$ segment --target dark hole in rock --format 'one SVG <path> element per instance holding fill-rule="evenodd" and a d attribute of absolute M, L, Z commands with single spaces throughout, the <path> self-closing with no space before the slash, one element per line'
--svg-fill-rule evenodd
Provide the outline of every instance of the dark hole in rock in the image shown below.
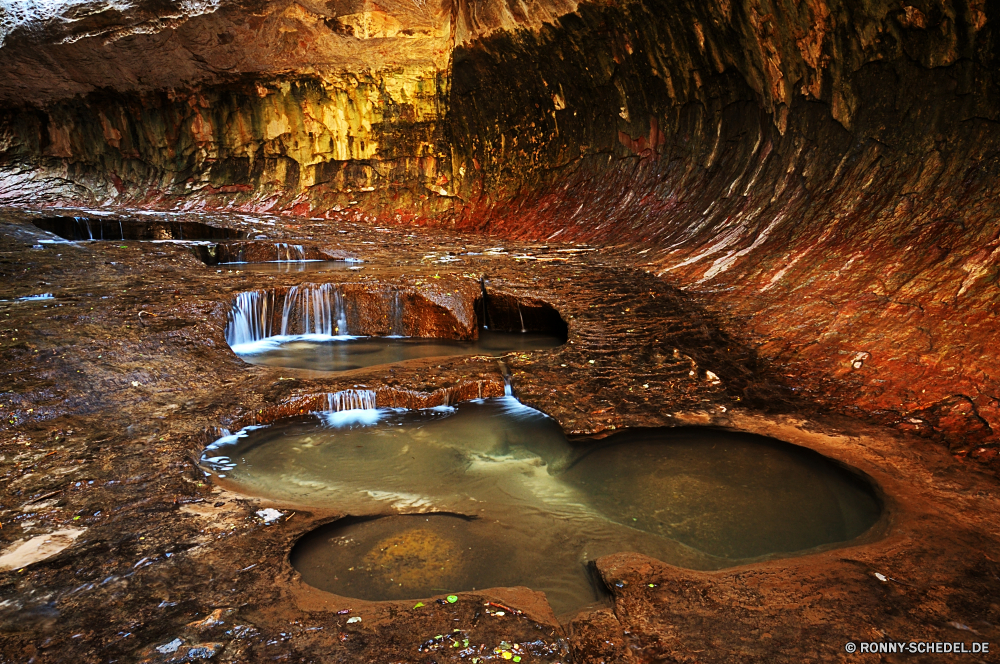
<path fill-rule="evenodd" d="M 496 355 L 506 352 L 557 347 L 566 341 L 566 324 L 552 307 L 539 301 L 498 300 L 496 310 L 509 316 L 512 310 L 519 323 L 523 315 L 527 331 L 477 329 L 475 318 L 461 319 L 456 313 L 417 292 L 381 287 L 375 290 L 356 284 L 303 284 L 286 290 L 252 291 L 238 294 L 234 302 L 226 332 L 227 341 L 235 353 L 249 363 L 314 371 L 343 371 L 362 367 L 389 364 L 416 358 L 479 354 Z"/>
<path fill-rule="evenodd" d="M 746 562 L 835 546 L 863 535 L 879 519 L 883 507 L 874 485 L 853 471 L 810 450 L 760 436 L 706 428 L 656 429 L 621 432 L 600 440 L 568 441 L 554 420 L 508 396 L 414 411 L 362 408 L 297 417 L 224 437 L 207 448 L 201 462 L 233 490 L 290 504 L 333 509 L 357 516 L 435 512 L 477 517 L 475 521 L 387 518 L 317 531 L 296 547 L 292 561 L 308 584 L 339 594 L 367 599 L 410 599 L 497 585 L 523 585 L 545 592 L 557 614 L 577 609 L 597 600 L 587 565 L 597 557 L 632 550 L 690 569 L 719 569 Z M 428 564 L 437 566 L 433 580 L 417 581 Z M 379 563 L 388 544 L 405 549 Z M 340 399 L 343 404 L 375 406 L 373 393 L 368 403 Z M 455 551 L 439 562 L 436 551 Z"/>
<path fill-rule="evenodd" d="M 489 292 L 487 296 L 476 299 L 475 310 L 480 328 L 496 332 L 517 332 L 524 333 L 543 332 L 559 339 L 564 344 L 568 337 L 568 325 L 555 308 L 544 302 L 531 298 L 518 298 L 510 294 Z"/>
<path fill-rule="evenodd" d="M 247 237 L 247 233 L 233 229 L 213 226 L 201 222 L 181 221 L 146 220 L 140 221 L 90 217 L 55 216 L 36 220 L 32 223 L 37 227 L 71 241 L 100 240 L 142 240 L 146 241 L 167 240 L 205 240 L 234 239 Z"/>

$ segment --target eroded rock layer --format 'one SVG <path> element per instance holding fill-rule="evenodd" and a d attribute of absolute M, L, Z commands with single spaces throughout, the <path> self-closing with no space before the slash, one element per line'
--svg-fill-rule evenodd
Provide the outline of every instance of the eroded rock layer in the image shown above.
<path fill-rule="evenodd" d="M 8 22 L 0 57 L 5 111 L 0 119 L 0 200 L 10 204 L 64 202 L 126 206 L 269 210 L 323 218 L 343 209 L 383 222 L 455 225 L 517 239 L 581 241 L 610 245 L 635 264 L 701 296 L 776 369 L 788 386 L 823 404 L 946 440 L 954 451 L 990 458 L 1000 425 L 996 309 L 1000 230 L 996 221 L 1000 99 L 995 45 L 1000 8 L 984 0 L 810 1 L 793 5 L 760 1 L 575 3 L 540 0 L 534 3 L 242 2 L 161 6 L 155 3 L 115 6 L 64 3 L 54 12 Z"/>
<path fill-rule="evenodd" d="M 385 228 L 351 221 L 233 214 L 126 215 L 210 225 L 288 245 L 306 236 L 327 252 L 361 252 L 361 269 L 322 273 L 258 273 L 239 265 L 208 265 L 185 244 L 134 239 L 40 245 L 52 237 L 33 223 L 46 215 L 4 210 L 0 228 L 0 379 L 0 660 L 45 662 L 310 661 L 352 662 L 502 661 L 502 652 L 521 652 L 522 662 L 572 663 L 668 661 L 829 661 L 851 641 L 875 642 L 880 634 L 945 642 L 1000 641 L 996 478 L 928 441 L 850 419 L 823 416 L 770 379 L 752 349 L 719 328 L 720 317 L 704 310 L 694 297 L 594 246 L 512 241 L 499 251 L 491 237 L 433 229 Z M 368 602 L 309 588 L 290 564 L 289 552 L 301 537 L 344 513 L 226 492 L 195 460 L 224 433 L 366 398 L 383 407 L 426 407 L 503 394 L 507 375 L 516 398 L 549 414 L 571 435 L 685 425 L 716 425 L 766 435 L 814 450 L 865 474 L 884 492 L 884 518 L 862 537 L 837 547 L 710 572 L 686 570 L 629 552 L 594 559 L 595 581 L 613 593 L 607 602 L 557 620 L 543 595 L 522 587 L 459 592 L 455 587 L 406 601 Z M 500 327 L 533 327 L 532 312 L 545 303 L 565 322 L 566 343 L 554 348 L 505 354 L 427 358 L 336 373 L 246 364 L 228 346 L 227 329 L 240 296 L 261 289 L 284 293 L 319 280 L 352 297 L 363 320 L 379 323 L 402 292 L 402 319 L 411 328 L 459 337 L 464 326 L 441 326 L 434 321 L 470 321 L 482 313 L 482 274 L 488 274 L 489 319 Z M 480 516 L 482 504 L 464 499 L 461 514 Z M 525 465 L 524 486 L 549 470 Z M 503 545 L 529 546 L 514 532 Z M 762 412 L 780 402 L 788 415 Z M 434 467 L 431 474 L 450 483 L 448 472 Z"/>

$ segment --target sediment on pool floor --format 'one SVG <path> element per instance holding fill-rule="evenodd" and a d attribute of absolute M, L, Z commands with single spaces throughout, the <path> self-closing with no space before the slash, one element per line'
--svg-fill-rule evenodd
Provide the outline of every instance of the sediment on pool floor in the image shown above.
<path fill-rule="evenodd" d="M 878 537 L 871 527 L 882 519 L 883 507 L 876 488 L 859 473 L 805 448 L 752 434 L 704 428 L 656 429 L 620 432 L 599 441 L 568 441 L 554 420 L 508 396 L 457 403 L 454 407 L 404 411 L 346 410 L 295 417 L 225 437 L 207 448 L 202 463 L 229 489 L 284 504 L 382 518 L 366 521 L 371 546 L 359 558 L 383 555 L 388 548 L 413 546 L 429 555 L 454 549 L 455 574 L 439 587 L 454 591 L 521 585 L 544 591 L 558 614 L 594 601 L 587 569 L 591 560 L 622 551 L 635 551 L 687 569 L 715 569 L 841 547 L 863 537 Z M 361 545 L 360 533 L 335 541 L 319 542 L 310 549 L 311 563 L 327 580 L 312 578 L 297 563 L 307 583 L 340 595 L 372 599 L 402 599 L 432 595 L 438 586 L 406 588 L 406 581 L 387 576 L 396 586 L 360 592 L 338 585 L 357 565 L 343 560 L 330 568 L 330 560 Z M 467 523 L 450 520 L 442 530 L 425 526 L 431 512 L 480 517 Z M 338 407 L 374 406 L 374 394 L 341 394 Z M 432 564 L 415 555 L 409 557 L 417 567 Z M 392 566 L 374 563 L 363 567 L 370 572 Z M 466 570 L 460 559 L 472 550 L 468 562 L 475 570 Z M 408 557 L 388 561 L 403 566 Z"/>

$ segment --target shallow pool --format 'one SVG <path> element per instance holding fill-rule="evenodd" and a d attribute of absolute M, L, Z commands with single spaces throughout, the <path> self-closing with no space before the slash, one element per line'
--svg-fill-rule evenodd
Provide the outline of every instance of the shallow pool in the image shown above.
<path fill-rule="evenodd" d="M 255 342 L 234 346 L 233 350 L 244 361 L 253 364 L 317 371 L 342 371 L 371 366 L 390 364 L 421 358 L 467 355 L 486 355 L 497 356 L 506 352 L 534 350 L 557 347 L 564 342 L 558 337 L 539 333 L 493 332 L 481 330 L 478 340 L 460 341 L 436 338 L 327 336 L 319 335 L 278 335 Z"/>
<path fill-rule="evenodd" d="M 625 431 L 600 440 L 568 441 L 552 419 L 508 396 L 415 411 L 370 408 L 312 414 L 223 437 L 204 452 L 203 463 L 230 489 L 292 505 L 331 508 L 356 517 L 324 527 L 303 539 L 293 552 L 293 563 L 308 584 L 343 595 L 368 599 L 407 599 L 501 585 L 523 585 L 545 592 L 556 613 L 574 610 L 599 598 L 588 564 L 598 557 L 621 551 L 636 551 L 688 569 L 718 569 L 750 560 L 805 551 L 855 539 L 871 527 L 881 514 L 880 500 L 867 480 L 821 455 L 783 442 L 749 434 L 695 428 Z"/>

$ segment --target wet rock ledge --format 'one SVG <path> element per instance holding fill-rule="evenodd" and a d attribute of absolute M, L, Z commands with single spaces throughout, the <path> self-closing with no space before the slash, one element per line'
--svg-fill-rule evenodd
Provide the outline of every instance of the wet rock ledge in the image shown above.
<path fill-rule="evenodd" d="M 990 662 L 1000 648 L 998 298 L 1000 247 L 1000 2 L 984 0 L 655 0 L 589 1 L 317 0 L 57 1 L 0 3 L 0 206 L 0 280 L 0 662 L 540 662 L 559 663 L 896 661 L 846 650 L 848 642 L 906 641 L 991 642 Z M 288 557 L 296 542 L 344 514 L 234 494 L 197 464 L 204 447 L 224 432 L 307 413 L 345 391 L 384 406 L 415 408 L 501 394 L 509 386 L 522 402 L 550 414 L 569 436 L 601 440 L 625 429 L 697 424 L 757 433 L 809 448 L 856 470 L 876 485 L 883 509 L 877 525 L 853 542 L 708 572 L 683 569 L 626 550 L 593 561 L 592 578 L 606 598 L 575 613 L 555 616 L 544 596 L 525 588 L 498 588 L 398 602 L 364 602 L 306 586 Z M 470 339 L 487 298 L 501 328 L 561 322 L 565 344 L 544 350 L 415 360 L 334 374 L 247 364 L 226 343 L 231 309 L 240 298 L 280 304 L 308 282 L 349 295 L 364 331 Z M 266 262 L 294 257 L 331 263 L 327 272 L 299 273 Z"/>
<path fill-rule="evenodd" d="M 208 265 L 186 244 L 124 240 L 60 243 L 33 224 L 42 213 L 6 211 L 0 221 L 0 355 L 4 360 L 0 398 L 0 543 L 0 654 L 7 661 L 62 662 L 298 661 L 385 662 L 505 661 L 581 663 L 671 661 L 847 661 L 845 643 L 886 638 L 1000 642 L 1000 565 L 995 561 L 998 490 L 989 468 L 923 438 L 824 411 L 766 362 L 745 338 L 737 317 L 636 267 L 624 253 L 576 243 L 502 242 L 464 233 L 376 227 L 344 215 L 327 220 L 195 214 L 180 217 L 280 242 L 308 242 L 329 255 L 349 255 L 365 262 L 327 276 L 252 272 L 237 265 Z M 405 602 L 366 602 L 325 593 L 303 584 L 287 557 L 298 537 L 342 515 L 235 495 L 212 483 L 195 461 L 213 433 L 314 408 L 317 395 L 362 387 L 407 407 L 503 392 L 503 368 L 484 356 L 437 358 L 327 375 L 246 364 L 231 351 L 224 336 L 235 295 L 260 288 L 280 293 L 304 281 L 325 281 L 374 295 L 389 287 L 419 294 L 459 322 L 473 316 L 483 275 L 496 302 L 535 301 L 551 305 L 567 324 L 567 343 L 555 349 L 505 354 L 503 361 L 519 399 L 555 417 L 568 434 L 602 435 L 621 428 L 705 424 L 764 434 L 818 451 L 864 473 L 880 486 L 886 510 L 877 528 L 850 546 L 711 572 L 691 572 L 628 551 L 597 560 L 596 571 L 609 599 L 572 615 L 554 616 L 543 596 L 524 588 L 493 589 Z M 468 328 L 436 327 L 440 335 L 469 333 Z"/>

